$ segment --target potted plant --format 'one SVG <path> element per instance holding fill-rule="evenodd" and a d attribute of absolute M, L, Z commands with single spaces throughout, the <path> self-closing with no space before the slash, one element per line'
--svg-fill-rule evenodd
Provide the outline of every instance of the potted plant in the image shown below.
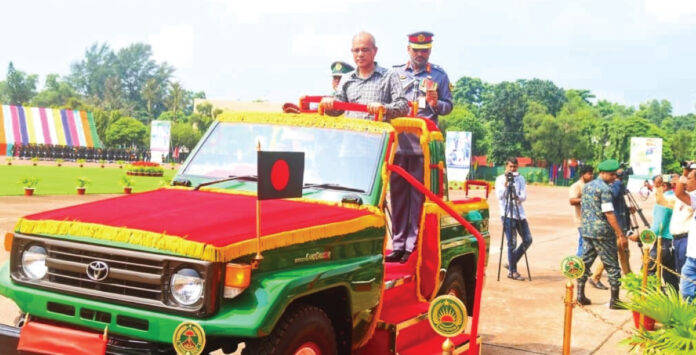
<path fill-rule="evenodd" d="M 7 164 L 8 165 L 12 165 L 12 161 L 13 159 L 12 157 L 8 157 L 6 158 Z"/>
<path fill-rule="evenodd" d="M 33 166 L 37 166 L 39 159 L 38 157 L 32 157 L 31 159 Z"/>
<path fill-rule="evenodd" d="M 106 161 L 104 159 L 100 159 L 99 161 L 101 169 L 102 168 L 106 167 L 105 166 Z"/>
<path fill-rule="evenodd" d="M 59 158 L 60 159 L 56 159 L 57 167 L 61 167 L 63 162 L 64 162 L 64 160 Z"/>
<path fill-rule="evenodd" d="M 627 295 L 631 304 L 645 295 L 641 292 L 642 284 L 642 276 L 634 273 L 625 274 L 620 280 L 623 288 L 627 290 Z M 656 275 L 648 275 L 646 291 L 655 290 L 661 290 Z M 654 328 L 655 320 L 644 313 L 644 320 L 643 325 L 646 330 L 653 330 Z M 640 328 L 640 316 L 641 312 L 634 310 L 633 311 L 634 324 L 637 329 Z M 631 308 L 627 306 L 630 303 L 624 303 L 625 308 Z"/>
<path fill-rule="evenodd" d="M 84 177 L 79 177 L 76 179 L 77 185 L 76 189 L 78 195 L 84 195 L 86 190 L 86 186 L 92 182 L 88 179 Z"/>
<path fill-rule="evenodd" d="M 35 188 L 38 184 L 39 180 L 37 177 L 24 177 L 20 179 L 18 183 L 24 186 L 24 195 L 27 196 L 32 196 L 34 193 Z"/>
<path fill-rule="evenodd" d="M 132 190 L 132 186 L 135 184 L 135 180 L 132 178 L 128 176 L 123 176 L 120 181 L 120 182 L 123 187 L 124 194 L 131 194 Z"/>
<path fill-rule="evenodd" d="M 86 161 L 85 159 L 77 159 L 77 163 L 79 164 L 79 167 L 83 167 Z"/>
<path fill-rule="evenodd" d="M 123 167 L 124 161 L 122 160 L 117 160 L 117 164 L 119 165 L 119 169 L 122 169 Z"/>
<path fill-rule="evenodd" d="M 681 297 L 670 284 L 663 290 L 659 288 L 649 289 L 638 297 L 634 297 L 630 302 L 623 304 L 627 309 L 645 314 L 663 325 L 655 330 L 642 329 L 636 330 L 632 336 L 623 340 L 622 344 L 630 346 L 633 351 L 645 354 L 684 354 L 693 353 L 693 349 L 696 349 L 696 337 L 694 327 L 696 320 L 696 307 Z"/>

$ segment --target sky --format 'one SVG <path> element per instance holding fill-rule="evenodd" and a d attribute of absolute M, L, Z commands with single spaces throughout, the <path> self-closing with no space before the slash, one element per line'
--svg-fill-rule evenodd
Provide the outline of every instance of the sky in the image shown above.
<path fill-rule="evenodd" d="M 366 0 L 167 0 L 73 0 L 51 1 L 4 1 L 0 25 L 0 80 L 4 80 L 7 64 L 12 61 L 17 69 L 40 75 L 40 87 L 48 73 L 68 75 L 71 64 L 82 59 L 87 48 L 94 43 L 107 43 L 115 50 L 139 41 L 151 44 L 155 60 L 168 62 L 176 68 L 175 77 L 186 89 L 206 92 L 208 98 L 246 101 L 260 99 L 276 102 L 296 102 L 300 95 L 317 95 L 330 93 L 330 63 L 338 59 L 352 63 L 350 49 L 352 35 L 363 30 L 373 33 L 377 40 L 379 65 L 388 67 L 408 61 L 406 34 L 424 29 L 435 34 L 430 61 L 444 68 L 453 82 L 463 76 L 477 77 L 488 83 L 536 78 L 552 81 L 564 89 L 589 89 L 597 98 L 634 106 L 651 99 L 667 99 L 672 103 L 674 115 L 696 112 L 696 2 L 691 0 L 397 0 L 374 1 Z"/>

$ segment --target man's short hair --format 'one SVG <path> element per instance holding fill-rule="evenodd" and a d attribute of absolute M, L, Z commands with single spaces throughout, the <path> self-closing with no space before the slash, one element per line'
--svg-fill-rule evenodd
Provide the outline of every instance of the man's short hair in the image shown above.
<path fill-rule="evenodd" d="M 590 165 L 582 165 L 580 168 L 579 173 L 580 171 L 580 175 L 583 175 L 589 172 L 592 173 L 594 172 L 594 168 Z"/>
<path fill-rule="evenodd" d="M 352 41 L 355 41 L 358 37 L 362 36 L 366 36 L 368 37 L 373 48 L 376 48 L 376 40 L 374 36 L 370 33 L 365 31 L 361 31 L 359 32 L 353 36 Z"/>
<path fill-rule="evenodd" d="M 514 157 L 508 157 L 506 161 L 507 163 L 511 163 L 515 165 L 518 165 L 518 162 L 516 158 Z"/>

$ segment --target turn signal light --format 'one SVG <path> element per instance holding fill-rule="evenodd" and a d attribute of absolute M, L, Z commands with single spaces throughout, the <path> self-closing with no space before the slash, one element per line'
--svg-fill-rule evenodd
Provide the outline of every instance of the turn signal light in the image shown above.
<path fill-rule="evenodd" d="M 249 286 L 251 275 L 251 265 L 228 263 L 226 266 L 224 290 L 224 298 L 233 298 L 240 294 Z"/>
<path fill-rule="evenodd" d="M 8 231 L 5 235 L 4 243 L 4 247 L 7 252 L 11 252 L 14 236 L 14 234 L 9 232 Z"/>

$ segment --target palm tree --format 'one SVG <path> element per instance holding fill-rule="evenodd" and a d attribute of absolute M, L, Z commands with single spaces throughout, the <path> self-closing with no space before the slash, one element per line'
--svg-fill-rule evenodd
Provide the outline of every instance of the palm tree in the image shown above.
<path fill-rule="evenodd" d="M 168 102 L 168 109 L 173 112 L 174 120 L 177 116 L 177 112 L 181 106 L 183 99 L 184 91 L 179 82 L 173 82 L 170 84 L 170 88 Z"/>

